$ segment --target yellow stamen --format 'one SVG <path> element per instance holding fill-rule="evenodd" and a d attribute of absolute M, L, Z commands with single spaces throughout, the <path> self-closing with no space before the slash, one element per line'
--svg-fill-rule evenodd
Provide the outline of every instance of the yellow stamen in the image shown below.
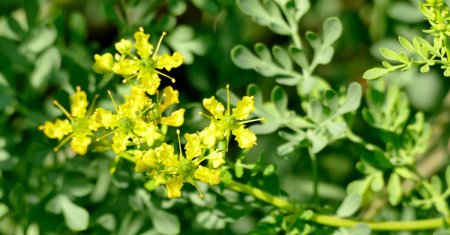
<path fill-rule="evenodd" d="M 152 57 L 153 59 L 156 55 L 157 56 L 159 49 L 163 39 L 166 34 L 166 32 L 162 32 L 162 34 L 160 38 L 155 51 Z"/>
<path fill-rule="evenodd" d="M 69 112 L 61 105 L 59 103 L 57 100 L 53 100 L 53 104 L 62 111 L 67 118 L 72 121 L 73 119 Z"/>
<path fill-rule="evenodd" d="M 90 105 L 90 107 L 89 107 L 87 112 L 88 114 L 92 114 L 94 106 L 99 97 L 98 93 L 97 95 L 96 93 Z"/>
<path fill-rule="evenodd" d="M 199 197 L 202 199 L 206 198 L 205 197 L 204 193 L 202 191 L 194 180 L 190 179 L 188 180 L 187 181 L 195 187 L 199 193 Z"/>
<path fill-rule="evenodd" d="M 116 132 L 117 132 L 117 128 L 113 130 L 100 137 L 96 138 L 96 141 L 100 141 L 99 140 L 104 138 Z"/>
<path fill-rule="evenodd" d="M 176 132 L 177 134 L 179 148 L 179 152 L 180 158 L 183 158 L 182 150 L 181 145 L 180 135 L 180 131 L 178 128 Z"/>
<path fill-rule="evenodd" d="M 165 77 L 169 78 L 173 84 L 174 82 L 175 84 L 176 80 L 168 75 L 156 70 L 155 71 L 156 73 Z"/>
<path fill-rule="evenodd" d="M 74 133 L 71 133 L 71 134 L 67 136 L 54 148 L 52 149 L 56 152 L 66 143 L 73 137 Z"/>
<path fill-rule="evenodd" d="M 117 106 L 110 90 L 108 90 L 108 93 L 113 103 L 114 108 L 117 114 L 119 113 Z"/>
<path fill-rule="evenodd" d="M 227 113 L 229 116 L 231 112 L 230 111 L 230 97 L 229 84 L 226 85 L 227 93 Z"/>

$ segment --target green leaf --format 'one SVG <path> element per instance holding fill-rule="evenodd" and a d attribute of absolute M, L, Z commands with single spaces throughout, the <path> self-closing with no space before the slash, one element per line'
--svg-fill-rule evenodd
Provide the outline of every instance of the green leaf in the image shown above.
<path fill-rule="evenodd" d="M 275 33 L 283 35 L 289 35 L 291 32 L 289 25 L 286 22 L 283 16 L 280 11 L 279 7 L 272 1 L 263 1 L 264 5 L 258 0 L 237 0 L 238 5 L 245 14 L 251 16 L 254 21 L 262 26 L 266 26 L 270 29 Z"/>
<path fill-rule="evenodd" d="M 385 184 L 383 174 L 381 171 L 377 171 L 376 173 L 372 174 L 371 189 L 375 192 L 379 192 L 384 189 Z"/>
<path fill-rule="evenodd" d="M 323 44 L 327 46 L 329 46 L 332 44 L 341 36 L 342 32 L 342 24 L 339 19 L 335 17 L 331 17 L 326 20 L 323 25 Z"/>
<path fill-rule="evenodd" d="M 87 210 L 75 204 L 64 195 L 60 195 L 59 201 L 61 206 L 62 212 L 63 213 L 66 225 L 72 230 L 75 231 L 83 231 L 87 229 L 89 222 L 89 214 Z"/>
<path fill-rule="evenodd" d="M 276 108 L 279 113 L 284 113 L 287 111 L 288 99 L 286 92 L 280 87 L 279 86 L 275 86 L 272 91 L 271 95 L 271 99 L 275 105 Z"/>
<path fill-rule="evenodd" d="M 401 202 L 402 196 L 402 190 L 400 177 L 398 174 L 394 173 L 392 174 L 391 175 L 388 184 L 388 189 L 389 197 L 388 197 L 390 204 L 394 206 Z"/>
<path fill-rule="evenodd" d="M 67 192 L 72 195 L 78 197 L 82 197 L 87 195 L 91 193 L 93 189 L 93 185 L 82 175 L 69 175 L 64 178 L 64 182 L 62 190 L 63 191 Z"/>
<path fill-rule="evenodd" d="M 366 79 L 370 80 L 378 78 L 383 76 L 389 73 L 389 69 L 383 68 L 373 68 L 368 70 L 363 74 L 363 78 Z"/>
<path fill-rule="evenodd" d="M 61 65 L 61 56 L 59 51 L 56 47 L 51 47 L 44 52 L 37 58 L 36 62 L 36 66 L 30 77 L 30 82 L 32 86 L 37 89 L 46 83 L 46 79 L 48 79 L 50 74 L 55 71 L 59 69 Z"/>
<path fill-rule="evenodd" d="M 380 48 L 380 51 L 381 55 L 387 59 L 397 61 L 399 60 L 399 54 L 396 52 L 390 49 L 386 48 L 382 48 L 384 47 Z"/>
<path fill-rule="evenodd" d="M 101 226 L 106 230 L 111 232 L 115 231 L 116 227 L 116 220 L 113 214 L 111 214 L 107 213 L 109 214 L 104 214 L 99 217 L 96 221 L 96 223 L 97 223 Z"/>
<path fill-rule="evenodd" d="M 272 53 L 273 53 L 275 59 L 278 63 L 280 65 L 285 69 L 288 70 L 292 70 L 293 68 L 293 64 L 291 59 L 288 53 L 284 49 L 279 46 L 275 45 L 272 49 Z"/>
<path fill-rule="evenodd" d="M 290 54 L 292 59 L 302 68 L 305 69 L 309 68 L 309 63 L 307 58 L 303 49 L 298 48 L 294 46 L 290 46 L 292 47 L 289 47 L 289 54 Z"/>
<path fill-rule="evenodd" d="M 308 0 L 295 0 L 295 19 L 298 21 L 302 18 L 305 13 L 309 11 L 310 7 L 310 1 Z"/>
<path fill-rule="evenodd" d="M 322 46 L 322 43 L 318 35 L 315 33 L 311 31 L 307 31 L 305 35 L 305 37 L 313 49 L 317 51 L 318 49 L 319 51 Z"/>
<path fill-rule="evenodd" d="M 357 194 L 348 194 L 345 198 L 342 203 L 337 210 L 337 216 L 342 217 L 347 217 L 351 216 L 356 212 L 357 212 L 359 208 L 360 208 L 362 203 L 362 199 L 361 195 Z"/>
<path fill-rule="evenodd" d="M 192 0 L 192 3 L 197 7 L 203 11 L 215 15 L 220 13 L 221 8 L 220 4 L 216 1 L 210 0 Z"/>
<path fill-rule="evenodd" d="M 255 63 L 260 59 L 254 55 L 249 49 L 241 45 L 239 45 L 234 47 L 231 51 L 232 59 L 235 64 L 239 67 L 245 69 L 254 69 L 255 65 Z"/>
<path fill-rule="evenodd" d="M 186 2 L 182 1 L 174 0 L 168 0 L 168 7 L 171 13 L 177 16 L 179 16 L 186 12 L 187 6 Z M 199 8 L 203 7 L 202 5 L 204 1 L 195 1 L 195 0 L 191 2 Z"/>
<path fill-rule="evenodd" d="M 318 64 L 328 64 L 331 60 L 333 56 L 334 52 L 334 49 L 331 47 L 326 47 L 316 52 L 316 53 L 314 58 Z"/>
<path fill-rule="evenodd" d="M 2 97 L 0 100 L 0 110 L 5 111 L 5 108 L 12 105 L 16 102 L 15 99 L 15 97 L 14 90 L 9 87 L 1 85 L 0 86 L 0 93 Z"/>
<path fill-rule="evenodd" d="M 194 59 L 194 55 L 203 55 L 206 53 L 208 46 L 206 39 L 199 36 L 195 32 L 193 28 L 189 26 L 185 25 L 179 25 L 175 30 L 168 35 L 166 41 L 172 48 L 180 53 L 184 58 L 184 63 L 189 64 L 193 63 Z"/>
<path fill-rule="evenodd" d="M 344 103 L 342 104 L 337 112 L 338 115 L 340 115 L 357 110 L 359 108 L 361 100 L 362 93 L 362 89 L 360 85 L 354 82 L 349 85 L 349 86 L 346 94 Z"/>
<path fill-rule="evenodd" d="M 152 211 L 151 218 L 153 225 L 157 231 L 161 233 L 162 234 L 168 235 L 175 234 L 179 234 L 180 232 L 180 222 L 177 216 L 174 215 L 163 210 L 162 210 L 157 209 Z"/>
<path fill-rule="evenodd" d="M 32 53 L 39 53 L 41 52 L 52 45 L 53 45 L 56 39 L 57 35 L 56 29 L 51 27 L 46 27 L 35 31 L 28 41 L 25 44 L 26 49 Z"/>
<path fill-rule="evenodd" d="M 213 229 L 215 230 L 219 230 L 225 228 L 226 224 L 226 222 L 223 217 L 219 211 L 213 209 L 211 210 L 206 210 L 199 213 L 198 214 L 196 218 L 197 223 L 201 225 L 203 228 L 211 230 Z"/>
<path fill-rule="evenodd" d="M 414 52 L 415 50 L 414 46 L 409 42 L 406 38 L 399 36 L 399 41 L 402 46 L 406 49 L 410 51 Z"/>
<path fill-rule="evenodd" d="M 272 63 L 272 58 L 271 53 L 267 46 L 262 43 L 256 43 L 254 47 L 254 49 L 257 55 L 264 61 L 270 63 Z"/>
<path fill-rule="evenodd" d="M 449 188 L 450 186 L 450 166 L 447 166 L 446 170 L 445 171 L 445 176 L 446 182 Z"/>

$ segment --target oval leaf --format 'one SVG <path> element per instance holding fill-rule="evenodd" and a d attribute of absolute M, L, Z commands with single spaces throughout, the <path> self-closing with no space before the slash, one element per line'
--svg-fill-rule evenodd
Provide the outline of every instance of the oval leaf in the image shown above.
<path fill-rule="evenodd" d="M 389 73 L 389 70 L 385 68 L 373 68 L 368 70 L 363 74 L 363 78 L 366 79 L 370 80 L 378 78 L 383 76 Z"/>
<path fill-rule="evenodd" d="M 357 194 L 350 194 L 346 196 L 344 200 L 340 206 L 337 211 L 337 215 L 340 217 L 348 217 L 354 214 L 360 207 L 362 202 L 362 198 L 361 195 Z"/>
<path fill-rule="evenodd" d="M 82 231 L 87 229 L 89 222 L 89 214 L 87 210 L 75 204 L 71 201 L 65 195 L 61 195 L 60 198 L 61 207 L 62 209 L 66 225 L 72 230 L 75 231 Z"/>

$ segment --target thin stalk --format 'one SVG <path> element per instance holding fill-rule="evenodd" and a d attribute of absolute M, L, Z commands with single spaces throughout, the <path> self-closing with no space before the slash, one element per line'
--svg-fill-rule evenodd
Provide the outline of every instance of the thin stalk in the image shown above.
<path fill-rule="evenodd" d="M 319 224 L 332 227 L 352 227 L 357 224 L 364 223 L 372 230 L 377 231 L 397 231 L 428 230 L 443 227 L 445 223 L 450 223 L 450 218 L 436 218 L 419 220 L 405 221 L 395 221 L 377 222 L 363 221 L 341 218 L 334 216 L 319 214 L 315 214 L 305 220 Z M 225 183 L 229 189 L 239 192 L 251 195 L 258 199 L 268 203 L 284 211 L 291 212 L 295 212 L 299 207 L 295 204 L 286 200 L 287 199 L 272 195 L 260 189 L 231 180 Z"/>
<path fill-rule="evenodd" d="M 370 151 L 375 151 L 383 153 L 385 152 L 384 150 L 377 146 L 367 142 L 359 136 L 355 134 L 350 130 L 348 131 L 347 132 L 347 136 L 349 140 L 355 143 L 359 144 L 365 148 Z"/>
<path fill-rule="evenodd" d="M 318 189 L 319 183 L 318 167 L 316 155 L 308 148 L 309 155 L 311 160 L 311 164 L 313 181 L 313 196 L 312 198 L 314 203 L 315 203 L 319 204 L 320 202 Z"/>

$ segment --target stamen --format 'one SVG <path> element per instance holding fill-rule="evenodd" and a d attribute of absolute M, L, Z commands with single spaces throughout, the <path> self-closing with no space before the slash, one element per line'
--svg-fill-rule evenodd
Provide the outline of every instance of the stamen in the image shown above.
<path fill-rule="evenodd" d="M 202 112 L 199 112 L 199 115 L 201 115 L 211 120 L 212 122 L 214 119 L 214 118 Z"/>
<path fill-rule="evenodd" d="M 181 144 L 180 135 L 180 131 L 178 128 L 176 132 L 177 134 L 178 142 L 179 152 L 180 158 L 184 158 L 182 152 Z"/>
<path fill-rule="evenodd" d="M 96 141 L 98 141 L 112 134 L 117 131 L 117 128 L 113 130 L 100 137 L 96 138 Z"/>
<path fill-rule="evenodd" d="M 95 104 L 99 97 L 98 93 L 97 95 L 96 93 L 89 107 L 87 112 L 88 114 L 92 114 L 94 107 Z"/>
<path fill-rule="evenodd" d="M 253 119 L 237 122 L 240 124 L 244 124 L 254 122 L 261 121 L 265 119 L 263 118 L 256 118 L 258 119 Z"/>
<path fill-rule="evenodd" d="M 155 51 L 152 57 L 153 59 L 156 55 L 157 56 L 159 49 L 163 39 L 166 34 L 166 32 L 162 32 L 162 34 L 160 38 Z"/>
<path fill-rule="evenodd" d="M 53 104 L 62 111 L 67 118 L 72 121 L 73 119 L 69 112 L 60 104 L 59 103 L 57 100 L 53 100 Z"/>
<path fill-rule="evenodd" d="M 229 84 L 226 85 L 227 93 L 227 113 L 229 116 L 231 112 L 230 111 L 230 97 Z"/>
<path fill-rule="evenodd" d="M 156 70 L 155 71 L 156 73 L 165 77 L 169 78 L 173 84 L 174 82 L 175 84 L 176 80 L 168 75 Z"/>
<path fill-rule="evenodd" d="M 52 149 L 56 152 L 66 143 L 73 137 L 74 133 L 71 133 L 71 134 L 67 136 L 54 148 Z"/>
<path fill-rule="evenodd" d="M 113 103 L 114 108 L 117 114 L 119 113 L 117 106 L 110 90 L 108 90 L 108 93 Z"/>
<path fill-rule="evenodd" d="M 202 191 L 194 180 L 193 179 L 190 183 L 196 188 L 199 193 L 199 197 L 202 199 L 206 198 L 205 197 L 204 193 Z"/>

